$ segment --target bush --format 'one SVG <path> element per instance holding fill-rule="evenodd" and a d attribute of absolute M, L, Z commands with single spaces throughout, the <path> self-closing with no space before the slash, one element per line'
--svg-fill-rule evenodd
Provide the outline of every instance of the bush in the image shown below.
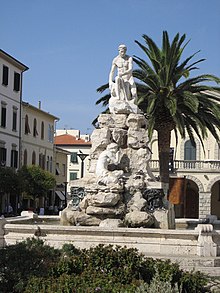
<path fill-rule="evenodd" d="M 42 240 L 28 239 L 27 241 L 11 246 L 4 248 L 1 252 L 0 257 L 0 261 L 3 265 L 0 269 L 0 292 L 36 292 L 53 293 L 58 292 L 66 293 L 71 292 L 82 293 L 87 292 L 91 293 L 95 292 L 112 293 L 154 292 L 161 293 L 166 292 L 195 293 L 200 293 L 205 292 L 204 287 L 207 283 L 207 279 L 203 274 L 196 272 L 184 272 L 179 268 L 178 264 L 172 264 L 169 260 L 165 261 L 148 258 L 139 253 L 137 249 L 108 245 L 108 246 L 99 245 L 93 248 L 80 250 L 69 244 L 64 245 L 62 249 L 57 250 L 44 244 Z"/>
<path fill-rule="evenodd" d="M 22 292 L 26 285 L 30 276 L 46 276 L 53 266 L 59 257 L 60 252 L 52 247 L 45 245 L 43 241 L 38 239 L 32 238 L 14 245 L 8 246 L 0 250 L 0 292 Z"/>

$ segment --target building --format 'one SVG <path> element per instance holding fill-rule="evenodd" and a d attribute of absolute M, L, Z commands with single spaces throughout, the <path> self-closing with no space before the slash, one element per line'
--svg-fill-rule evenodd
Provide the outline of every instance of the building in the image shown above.
<path fill-rule="evenodd" d="M 0 167 L 11 167 L 17 169 L 20 167 L 21 139 L 21 111 L 22 91 L 22 87 L 23 73 L 29 68 L 5 52 L 0 49 Z M 15 211 L 17 204 L 17 198 L 8 194 L 1 194 L 0 199 L 0 213 L 4 211 L 6 207 L 10 202 Z"/>
<path fill-rule="evenodd" d="M 58 147 L 55 147 L 56 161 L 55 173 L 56 181 L 56 187 L 55 192 L 54 203 L 53 205 L 58 207 L 58 209 L 62 209 L 63 207 L 67 205 L 67 183 L 68 185 L 67 178 L 67 167 L 68 163 L 67 162 L 67 158 L 70 153 Z"/>
<path fill-rule="evenodd" d="M 56 146 L 70 153 L 67 157 L 67 181 L 68 183 L 67 188 L 67 192 L 70 193 L 70 185 L 71 181 L 78 179 L 86 175 L 88 171 L 89 167 L 89 155 L 91 147 L 90 135 L 80 135 L 79 130 L 56 130 L 56 134 L 54 142 Z"/>
<path fill-rule="evenodd" d="M 21 161 L 21 165 L 39 165 L 43 169 L 55 174 L 54 146 L 54 142 L 55 122 L 59 120 L 59 118 L 51 114 L 46 112 L 41 109 L 41 105 L 40 101 L 38 108 L 26 102 L 22 102 L 22 138 Z"/>
<path fill-rule="evenodd" d="M 20 163 L 20 156 L 21 134 L 21 112 L 22 90 L 22 79 L 23 73 L 29 68 L 2 50 L 0 50 L 0 108 L 1 106 L 0 113 L 0 162 L 1 166 L 6 166 L 11 167 L 18 168 Z"/>
<path fill-rule="evenodd" d="M 41 109 L 41 102 L 39 102 L 38 108 L 26 102 L 22 102 L 22 112 L 21 116 L 22 126 L 21 153 L 21 166 L 26 165 L 38 165 L 44 170 L 48 171 L 54 175 L 55 175 L 56 165 L 56 151 L 54 145 L 54 140 L 55 124 L 59 119 L 59 118 Z M 46 204 L 44 198 L 40 198 L 37 205 L 41 207 L 48 206 L 54 206 L 54 191 L 51 191 L 50 195 Z M 25 199 L 27 200 L 23 200 L 24 208 L 28 208 L 33 205 L 30 199 Z"/>
<path fill-rule="evenodd" d="M 176 217 L 185 218 L 203 218 L 210 214 L 215 215 L 220 219 L 220 149 L 218 144 L 210 133 L 208 137 L 203 143 L 204 145 L 204 151 L 200 141 L 195 134 L 196 148 L 191 143 L 188 136 L 184 140 L 178 137 L 178 144 L 176 145 L 175 135 L 172 132 L 170 155 L 170 199 L 175 205 Z M 152 155 L 151 168 L 155 175 L 159 175 L 159 167 L 157 141 L 156 132 L 151 142 L 150 147 L 153 153 Z"/>

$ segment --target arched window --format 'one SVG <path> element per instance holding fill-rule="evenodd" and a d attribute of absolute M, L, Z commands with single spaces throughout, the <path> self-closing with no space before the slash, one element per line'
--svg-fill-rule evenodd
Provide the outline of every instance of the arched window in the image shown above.
<path fill-rule="evenodd" d="M 46 169 L 48 172 L 49 170 L 49 160 L 50 162 L 49 156 L 47 156 Z"/>
<path fill-rule="evenodd" d="M 48 127 L 48 141 L 52 143 L 53 143 L 54 139 L 54 126 L 49 124 Z"/>
<path fill-rule="evenodd" d="M 27 163 L 27 151 L 25 148 L 24 152 L 23 165 L 25 165 L 26 167 Z"/>
<path fill-rule="evenodd" d="M 196 160 L 196 147 L 192 145 L 191 141 L 189 140 L 185 142 L 184 147 L 184 160 Z"/>
<path fill-rule="evenodd" d="M 48 128 L 48 140 L 50 143 L 51 139 L 51 125 L 49 123 Z"/>
<path fill-rule="evenodd" d="M 37 121 L 35 117 L 33 127 L 33 135 L 35 138 L 38 134 L 37 129 Z"/>
<path fill-rule="evenodd" d="M 33 151 L 32 156 L 32 165 L 35 165 L 36 163 L 36 155 L 35 151 Z"/>
<path fill-rule="evenodd" d="M 45 169 L 45 155 L 41 153 L 39 155 L 39 166 L 43 169 Z"/>
<path fill-rule="evenodd" d="M 54 128 L 52 124 L 51 129 L 51 141 L 53 144 L 54 138 Z"/>
<path fill-rule="evenodd" d="M 25 134 L 29 134 L 30 132 L 29 122 L 28 119 L 28 115 L 26 115 L 25 118 Z"/>
<path fill-rule="evenodd" d="M 41 138 L 43 141 L 44 137 L 44 123 L 42 120 L 41 125 Z"/>

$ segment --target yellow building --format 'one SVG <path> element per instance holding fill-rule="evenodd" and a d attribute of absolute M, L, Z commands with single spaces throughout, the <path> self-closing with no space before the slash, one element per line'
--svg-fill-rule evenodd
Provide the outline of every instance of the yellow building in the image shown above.
<path fill-rule="evenodd" d="M 21 130 L 21 166 L 26 165 L 36 165 L 40 166 L 44 170 L 46 170 L 55 175 L 56 167 L 56 153 L 54 145 L 54 140 L 55 122 L 59 120 L 59 118 L 42 110 L 41 107 L 41 103 L 36 107 L 26 102 L 22 102 L 21 121 L 22 125 Z M 36 203 L 37 207 L 54 206 L 55 197 L 54 190 L 52 190 L 47 203 L 43 197 L 38 199 L 40 200 Z M 29 199 L 23 201 L 23 208 L 27 208 L 31 207 L 33 203 Z"/>

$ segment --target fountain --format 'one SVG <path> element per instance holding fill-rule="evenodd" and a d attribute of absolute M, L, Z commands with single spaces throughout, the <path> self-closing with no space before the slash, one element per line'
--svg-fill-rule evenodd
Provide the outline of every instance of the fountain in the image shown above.
<path fill-rule="evenodd" d="M 202 265 L 201 256 L 209 267 L 218 265 L 216 256 L 220 255 L 220 231 L 213 229 L 213 224 L 216 220 L 209 217 L 206 224 L 203 220 L 194 220 L 195 229 L 175 229 L 175 219 L 172 206 L 165 198 L 161 184 L 153 175 L 149 167 L 151 152 L 148 146 L 147 125 L 147 120 L 134 103 L 136 95 L 136 89 L 132 74 L 132 58 L 126 55 L 126 46 L 119 46 L 119 55 L 113 61 L 109 79 L 111 95 L 109 103 L 110 114 L 100 114 L 98 118 L 99 128 L 95 129 L 92 134 L 91 164 L 89 174 L 76 182 L 76 186 L 85 192 L 85 196 L 78 206 L 71 200 L 68 205 L 61 213 L 59 217 L 49 216 L 39 216 L 27 211 L 23 212 L 20 217 L 4 219 L 0 217 L 0 248 L 32 237 L 37 237 L 45 240 L 45 243 L 59 248 L 66 243 L 71 243 L 80 248 L 87 248 L 100 244 L 107 244 L 118 245 L 136 248 L 147 256 L 174 258 L 180 261 L 181 257 L 188 256 L 192 266 Z M 113 75 L 116 68 L 118 68 L 118 74 L 113 83 Z M 52 225 L 50 220 L 59 221 L 60 225 L 56 224 Z"/>
<path fill-rule="evenodd" d="M 91 166 L 87 176 L 74 182 L 73 188 L 77 186 L 83 188 L 86 195 L 77 208 L 72 201 L 61 215 L 61 224 L 66 225 L 92 226 L 111 227 L 136 227 L 171 229 L 175 228 L 175 222 L 173 208 L 171 204 L 165 199 L 160 181 L 156 180 L 149 167 L 149 161 L 151 157 L 151 151 L 148 146 L 149 139 L 147 133 L 147 119 L 134 102 L 137 95 L 136 88 L 132 74 L 132 58 L 126 54 L 126 45 L 119 45 L 119 54 L 113 61 L 109 77 L 109 84 L 111 96 L 109 103 L 110 114 L 99 114 L 98 121 L 99 128 L 95 129 L 91 135 L 92 147 L 90 155 Z M 117 68 L 118 72 L 114 82 L 114 73 Z"/>

